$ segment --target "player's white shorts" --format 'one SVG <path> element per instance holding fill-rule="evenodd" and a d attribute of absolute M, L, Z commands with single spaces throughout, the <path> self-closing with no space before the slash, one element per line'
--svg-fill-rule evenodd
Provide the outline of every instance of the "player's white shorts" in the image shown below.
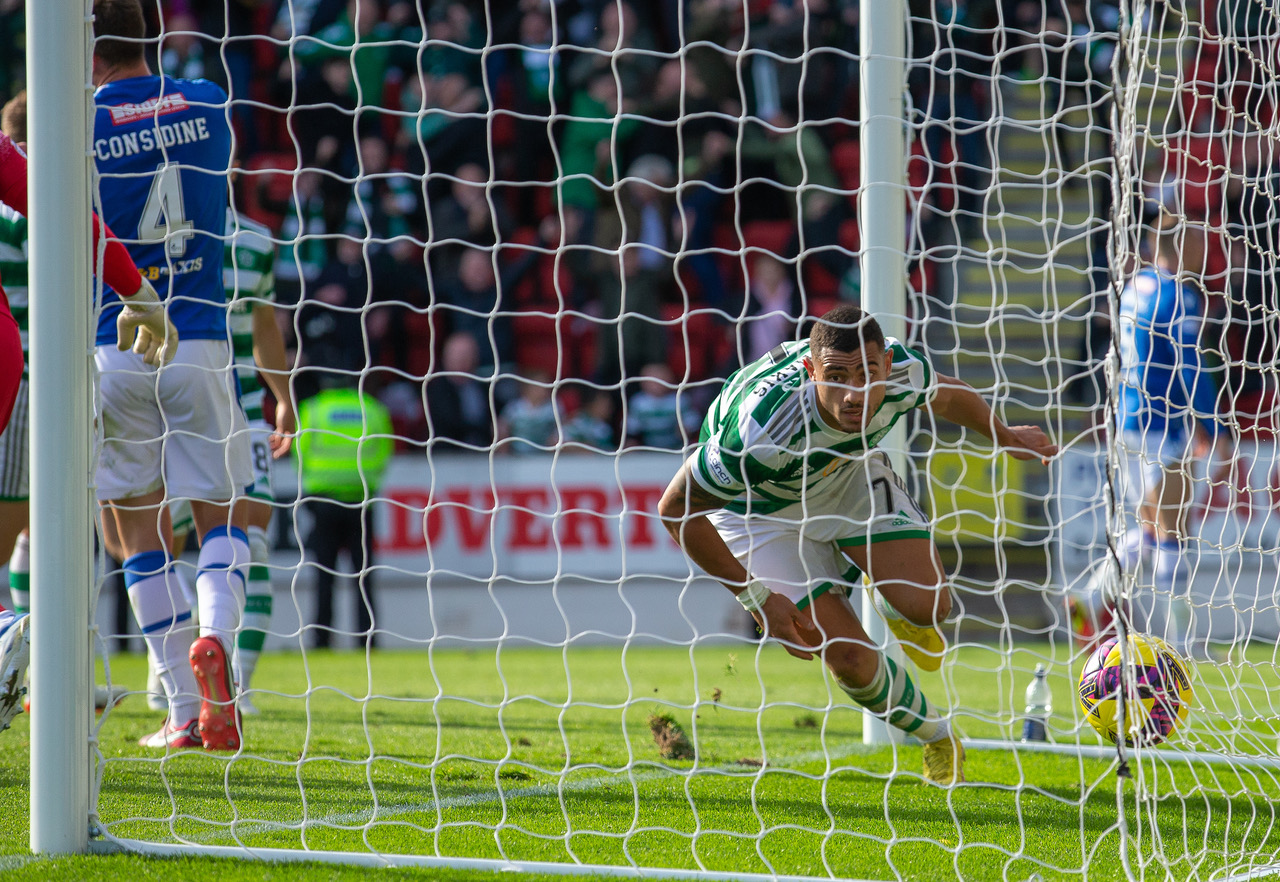
<path fill-rule="evenodd" d="M 773 513 L 745 515 L 722 509 L 708 516 L 727 546 L 751 575 L 773 591 L 785 595 L 803 610 L 815 597 L 832 590 L 847 594 L 848 587 L 861 585 L 861 572 L 843 552 L 846 548 L 905 538 L 932 538 L 929 521 L 896 474 L 883 451 L 875 451 L 844 466 L 844 480 L 828 484 L 831 490 Z"/>
<path fill-rule="evenodd" d="M 20 381 L 10 421 L 0 436 L 0 501 L 20 501 L 29 499 L 30 468 L 29 445 L 29 391 L 28 380 L 24 377 Z"/>
<path fill-rule="evenodd" d="M 244 491 L 244 495 L 269 502 L 274 500 L 271 489 L 269 463 L 270 459 L 270 449 L 268 439 L 273 429 L 263 420 L 247 420 L 251 442 L 251 465 L 254 477 L 253 481 Z M 182 496 L 174 499 L 169 503 L 172 528 L 175 535 L 187 533 L 194 528 L 194 520 L 189 497 Z"/>
<path fill-rule="evenodd" d="M 1145 432 L 1138 430 L 1121 430 L 1119 434 L 1120 466 L 1117 477 L 1122 496 L 1131 507 L 1136 508 L 1155 487 L 1159 486 L 1168 471 L 1176 468 L 1187 462 L 1190 450 L 1190 437 L 1185 428 L 1170 426 L 1167 432 Z"/>
<path fill-rule="evenodd" d="M 239 496 L 252 479 L 248 433 L 234 380 L 228 343 L 218 340 L 181 340 L 174 361 L 160 370 L 148 366 L 132 351 L 120 352 L 111 344 L 97 347 L 95 354 L 101 392 L 98 415 L 105 435 L 97 470 L 97 495 L 100 500 L 127 499 L 164 488 L 170 498 L 185 497 L 211 501 L 226 501 Z"/>

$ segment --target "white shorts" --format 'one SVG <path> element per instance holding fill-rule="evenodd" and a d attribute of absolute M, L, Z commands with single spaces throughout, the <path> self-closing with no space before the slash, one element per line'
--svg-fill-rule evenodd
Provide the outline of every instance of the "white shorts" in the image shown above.
<path fill-rule="evenodd" d="M 160 370 L 147 366 L 138 355 L 108 345 L 100 346 L 94 351 L 100 387 L 99 416 L 104 438 L 97 469 L 97 496 L 99 500 L 128 499 L 164 488 L 169 498 L 184 497 L 217 502 L 228 501 L 240 495 L 252 479 L 247 426 L 238 398 L 228 344 L 220 340 L 181 340 L 174 361 Z"/>
<path fill-rule="evenodd" d="M 30 469 L 29 442 L 29 381 L 24 377 L 20 381 L 10 420 L 0 437 L 0 501 L 17 502 L 29 499 Z"/>
<path fill-rule="evenodd" d="M 1119 451 L 1120 466 L 1117 477 L 1121 495 L 1131 509 L 1136 509 L 1146 498 L 1149 493 L 1163 481 L 1168 471 L 1187 462 L 1190 450 L 1190 436 L 1185 430 L 1170 427 L 1169 431 L 1150 433 L 1137 430 L 1122 430 L 1119 434 Z"/>
<path fill-rule="evenodd" d="M 848 473 L 833 491 L 769 514 L 742 515 L 722 508 L 708 516 L 729 549 L 753 577 L 804 609 L 815 597 L 832 590 L 844 594 L 861 583 L 861 572 L 843 552 L 848 548 L 905 538 L 932 538 L 929 521 L 881 451 L 873 451 L 863 459 L 843 467 Z"/>

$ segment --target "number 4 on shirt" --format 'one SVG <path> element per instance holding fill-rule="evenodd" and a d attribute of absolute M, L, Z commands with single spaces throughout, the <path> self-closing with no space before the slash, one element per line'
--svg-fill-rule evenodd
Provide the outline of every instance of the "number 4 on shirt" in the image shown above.
<path fill-rule="evenodd" d="M 188 241 L 193 236 L 194 225 L 185 214 L 179 167 L 175 165 L 162 164 L 157 168 L 147 200 L 139 220 L 138 231 L 139 239 L 146 241 L 166 241 L 166 253 L 171 258 L 180 258 L 184 255 Z"/>

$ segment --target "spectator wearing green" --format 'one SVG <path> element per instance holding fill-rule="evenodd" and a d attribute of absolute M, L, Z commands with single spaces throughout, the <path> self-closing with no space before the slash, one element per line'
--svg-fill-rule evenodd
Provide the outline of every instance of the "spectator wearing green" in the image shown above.
<path fill-rule="evenodd" d="M 300 34 L 293 44 L 292 53 L 298 63 L 318 69 L 324 61 L 336 58 L 348 61 L 354 73 L 349 89 L 351 98 L 364 106 L 376 106 L 382 103 L 384 85 L 398 34 L 394 28 L 383 21 L 381 4 L 375 0 L 349 0 L 346 10 L 332 23 L 313 34 Z"/>
<path fill-rule="evenodd" d="M 313 523 L 305 544 L 309 562 L 315 567 L 317 603 L 313 646 L 327 649 L 333 642 L 333 598 L 339 552 L 348 552 L 357 587 L 355 611 L 356 631 L 361 646 L 376 645 L 372 509 L 394 447 L 392 423 L 388 410 L 376 398 L 357 389 L 331 384 L 300 404 L 296 448 L 303 501 Z"/>

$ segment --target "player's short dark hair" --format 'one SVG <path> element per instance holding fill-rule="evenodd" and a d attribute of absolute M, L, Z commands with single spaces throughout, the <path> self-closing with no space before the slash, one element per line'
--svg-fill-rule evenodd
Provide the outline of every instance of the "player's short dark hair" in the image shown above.
<path fill-rule="evenodd" d="M 815 357 L 828 350 L 844 353 L 852 353 L 860 350 L 870 343 L 874 343 L 883 351 L 885 347 L 884 334 L 876 319 L 856 305 L 843 304 L 830 310 L 815 322 L 810 334 L 810 353 Z"/>
<path fill-rule="evenodd" d="M 0 129 L 14 142 L 27 142 L 27 96 L 25 90 L 22 90 L 6 103 L 0 113 Z"/>
<path fill-rule="evenodd" d="M 93 52 L 103 62 L 110 65 L 123 65 L 132 64 L 143 60 L 146 25 L 140 0 L 95 0 L 93 7 L 95 40 Z"/>

